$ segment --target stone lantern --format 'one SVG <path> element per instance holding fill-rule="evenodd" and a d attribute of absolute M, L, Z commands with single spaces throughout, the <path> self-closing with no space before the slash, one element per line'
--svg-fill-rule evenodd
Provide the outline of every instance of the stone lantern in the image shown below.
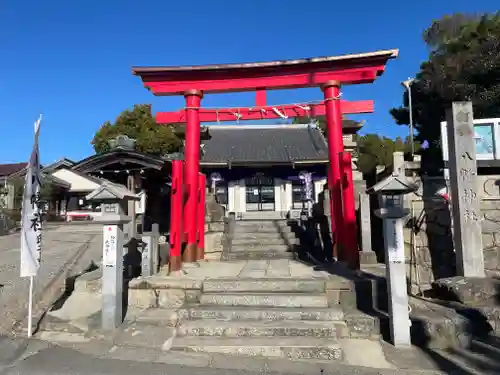
<path fill-rule="evenodd" d="M 368 189 L 366 193 L 379 195 L 382 207 L 375 211 L 375 215 L 383 219 L 387 286 L 388 291 L 391 338 L 393 345 L 397 347 L 405 347 L 411 345 L 409 310 L 407 289 L 403 226 L 404 220 L 411 211 L 404 207 L 404 196 L 417 190 L 418 186 L 407 180 L 403 174 L 394 173 Z"/>

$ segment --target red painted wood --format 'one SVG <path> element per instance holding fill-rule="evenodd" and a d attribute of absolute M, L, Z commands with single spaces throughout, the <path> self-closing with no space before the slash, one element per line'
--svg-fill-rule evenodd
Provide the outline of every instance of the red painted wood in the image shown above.
<path fill-rule="evenodd" d="M 182 95 L 185 91 L 195 88 L 205 93 L 239 92 L 256 90 L 257 88 L 274 89 L 284 89 L 314 87 L 319 86 L 331 80 L 338 80 L 345 84 L 371 83 L 385 70 L 385 62 L 372 66 L 361 66 L 347 67 L 325 71 L 309 72 L 305 73 L 302 70 L 298 73 L 284 74 L 273 71 L 265 72 L 237 73 L 220 75 L 215 72 L 211 74 L 205 72 L 194 78 L 187 78 L 181 75 L 176 79 L 170 78 L 166 79 L 159 76 L 149 78 L 143 77 L 144 86 L 150 89 L 153 94 L 161 96 L 174 95 Z"/>
<path fill-rule="evenodd" d="M 200 134 L 199 109 L 202 95 L 199 91 L 193 90 L 185 93 L 187 111 L 187 118 L 185 156 L 185 181 L 188 194 L 185 206 L 185 220 L 187 236 L 187 244 L 186 251 L 193 252 L 192 254 L 186 254 L 186 261 L 196 261 L 196 254 L 194 253 L 197 243 L 197 223 L 196 219 L 197 215 L 198 187 L 197 189 L 198 182 L 200 151 Z"/>
<path fill-rule="evenodd" d="M 256 92 L 256 106 L 261 107 L 267 106 L 266 105 L 266 90 L 264 89 L 257 89 Z"/>
<path fill-rule="evenodd" d="M 202 173 L 200 173 L 198 179 L 198 205 L 197 218 L 198 238 L 198 242 L 197 246 L 198 250 L 197 255 L 197 259 L 201 260 L 205 258 L 204 254 L 205 236 L 205 215 L 206 193 L 206 176 Z"/>
<path fill-rule="evenodd" d="M 200 108 L 199 113 L 200 122 L 218 122 L 233 121 L 237 120 L 236 113 L 241 115 L 240 121 L 250 120 L 273 119 L 281 118 L 272 110 L 273 106 L 267 106 L 263 108 L 265 112 L 261 111 L 261 108 L 232 108 L 210 109 Z M 312 116 L 312 117 L 325 115 L 325 108 L 324 104 L 314 104 L 312 105 L 302 104 L 296 105 L 285 105 L 275 107 L 281 112 L 285 114 L 290 118 L 303 117 Z M 374 102 L 371 100 L 363 101 L 341 101 L 342 115 L 350 114 L 373 113 L 374 109 Z M 156 121 L 160 124 L 169 124 L 186 123 L 186 113 L 184 109 L 173 112 L 158 112 L 156 115 Z M 304 109 L 307 105 L 312 109 L 308 111 Z"/>
<path fill-rule="evenodd" d="M 344 227 L 345 231 L 343 235 L 344 247 L 345 255 L 348 266 L 352 269 L 359 269 L 360 264 L 358 242 L 358 234 L 356 218 L 355 203 L 354 185 L 353 181 L 352 162 L 351 154 L 348 152 L 342 152 L 341 157 L 342 189 L 342 195 L 344 219 Z"/>
<path fill-rule="evenodd" d="M 181 237 L 182 230 L 183 192 L 183 162 L 180 160 L 174 160 L 172 163 L 172 179 L 171 202 L 170 235 L 170 253 L 172 257 L 181 257 L 182 235 Z"/>
<path fill-rule="evenodd" d="M 344 260 L 343 243 L 342 235 L 344 230 L 343 224 L 342 195 L 340 165 L 340 153 L 343 152 L 342 125 L 342 117 L 339 98 L 340 94 L 340 84 L 336 82 L 326 85 L 323 89 L 326 109 L 327 131 L 327 136 L 329 148 L 329 182 L 328 180 L 332 208 L 331 215 L 332 235 L 336 244 L 337 254 L 333 254 L 340 260 Z"/>

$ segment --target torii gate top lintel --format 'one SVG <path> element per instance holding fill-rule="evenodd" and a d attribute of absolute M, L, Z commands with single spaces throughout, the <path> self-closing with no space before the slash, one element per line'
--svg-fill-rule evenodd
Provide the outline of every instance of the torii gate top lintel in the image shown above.
<path fill-rule="evenodd" d="M 133 67 L 132 71 L 134 75 L 140 76 L 145 86 L 151 90 L 153 94 L 160 96 L 183 95 L 187 90 L 196 89 L 206 93 L 239 92 L 259 90 L 265 90 L 316 87 L 334 80 L 339 81 L 342 85 L 349 84 L 370 83 L 383 73 L 387 60 L 398 57 L 398 50 L 394 49 L 366 53 L 314 58 L 276 61 L 259 63 L 220 64 L 191 66 L 175 66 Z"/>

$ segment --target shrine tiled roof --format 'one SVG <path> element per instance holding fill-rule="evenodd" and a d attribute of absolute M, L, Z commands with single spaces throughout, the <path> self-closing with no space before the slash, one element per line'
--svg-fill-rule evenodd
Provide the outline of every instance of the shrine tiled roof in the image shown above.
<path fill-rule="evenodd" d="M 28 164 L 29 163 L 12 163 L 10 164 L 0 164 L 0 177 L 7 177 L 24 169 Z"/>
<path fill-rule="evenodd" d="M 328 159 L 328 146 L 320 130 L 313 125 L 241 125 L 227 126 L 221 125 L 209 127 L 210 140 L 203 141 L 201 165 L 240 165 L 260 163 L 267 164 L 289 164 L 309 162 L 316 163 L 326 163 Z"/>

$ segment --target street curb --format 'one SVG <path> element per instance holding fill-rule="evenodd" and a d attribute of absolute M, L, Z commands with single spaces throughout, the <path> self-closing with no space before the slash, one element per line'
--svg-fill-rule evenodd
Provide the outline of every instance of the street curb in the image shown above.
<path fill-rule="evenodd" d="M 93 235 L 83 244 L 78 248 L 73 256 L 66 261 L 53 278 L 49 280 L 45 286 L 37 293 L 35 292 L 33 299 L 33 327 L 36 327 L 38 322 L 57 299 L 65 286 L 66 279 L 71 273 L 86 252 L 89 248 L 91 243 L 97 235 Z M 0 334 L 15 335 L 21 328 L 23 323 L 27 318 L 28 314 L 26 296 L 21 296 L 24 298 L 19 302 L 19 296 L 14 296 L 8 300 L 6 304 L 7 311 L 2 312 L 4 316 L 0 324 Z"/>

